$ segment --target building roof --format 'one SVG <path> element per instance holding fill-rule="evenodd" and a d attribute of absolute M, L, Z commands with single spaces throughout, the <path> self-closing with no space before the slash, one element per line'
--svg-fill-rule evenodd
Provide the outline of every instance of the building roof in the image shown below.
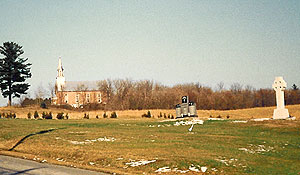
<path fill-rule="evenodd" d="M 98 81 L 66 81 L 64 86 L 63 91 L 92 91 L 100 89 L 98 87 Z"/>

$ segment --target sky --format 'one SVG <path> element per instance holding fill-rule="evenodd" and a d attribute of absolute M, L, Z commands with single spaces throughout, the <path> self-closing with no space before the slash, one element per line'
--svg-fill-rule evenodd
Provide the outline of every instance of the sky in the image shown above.
<path fill-rule="evenodd" d="M 221 1 L 217 0 L 142 0 L 81 0 L 0 0 L 0 44 L 11 40 L 23 46 L 24 56 L 31 64 L 32 78 L 27 81 L 32 85 L 28 91 L 32 98 L 38 86 L 47 89 L 49 83 L 54 83 L 57 73 L 58 60 L 61 56 L 66 80 L 73 81 L 113 79 L 151 80 L 170 86 L 177 84 L 197 82 L 214 89 L 218 83 L 223 82 L 228 89 L 232 83 L 238 83 L 245 86 L 250 85 L 257 89 L 262 88 L 270 88 L 276 76 L 283 76 L 289 87 L 293 84 L 300 86 L 300 0 L 279 1 L 275 0 L 240 1 L 228 0 Z M 1 96 L 0 105 L 5 105 L 8 101 Z M 17 103 L 17 99 L 13 101 Z"/>

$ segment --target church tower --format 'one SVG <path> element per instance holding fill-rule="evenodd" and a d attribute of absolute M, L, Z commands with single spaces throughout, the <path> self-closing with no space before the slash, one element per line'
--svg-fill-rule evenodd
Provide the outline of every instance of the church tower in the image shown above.
<path fill-rule="evenodd" d="M 63 74 L 63 70 L 64 70 L 62 66 L 61 58 L 59 58 L 59 62 L 57 70 L 58 72 L 58 74 L 56 78 L 56 83 L 57 91 L 62 91 L 63 88 L 65 84 L 65 78 Z"/>

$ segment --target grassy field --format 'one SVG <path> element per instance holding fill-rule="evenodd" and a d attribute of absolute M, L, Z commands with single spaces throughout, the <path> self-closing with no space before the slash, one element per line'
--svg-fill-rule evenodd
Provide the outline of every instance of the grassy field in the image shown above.
<path fill-rule="evenodd" d="M 269 117 L 271 108 L 260 108 L 234 111 L 201 111 L 207 115 L 231 115 L 230 120 L 217 121 L 205 120 L 203 125 L 198 124 L 194 125 L 192 132 L 187 131 L 192 125 L 174 125 L 177 121 L 169 121 L 162 119 L 142 119 L 141 117 L 125 115 L 115 119 L 45 120 L 11 119 L 0 119 L 0 154 L 10 155 L 38 161 L 64 165 L 120 174 L 158 174 L 159 169 L 164 167 L 165 171 L 172 171 L 166 174 L 181 174 L 186 170 L 185 174 L 195 174 L 207 167 L 206 173 L 213 174 L 300 174 L 300 120 L 291 121 L 287 120 L 267 121 L 256 122 L 247 119 L 262 117 Z M 289 107 L 290 113 L 298 118 L 297 111 L 299 105 Z M 236 122 L 232 118 L 240 118 L 247 123 Z M 294 115 L 291 108 L 295 109 Z M 149 163 L 144 165 L 141 163 Z"/>

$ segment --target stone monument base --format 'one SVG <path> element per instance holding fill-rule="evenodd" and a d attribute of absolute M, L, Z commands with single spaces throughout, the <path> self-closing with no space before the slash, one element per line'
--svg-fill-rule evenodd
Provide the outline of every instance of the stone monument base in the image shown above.
<path fill-rule="evenodd" d="M 274 119 L 286 119 L 290 116 L 289 115 L 288 109 L 274 109 L 273 118 Z"/>

